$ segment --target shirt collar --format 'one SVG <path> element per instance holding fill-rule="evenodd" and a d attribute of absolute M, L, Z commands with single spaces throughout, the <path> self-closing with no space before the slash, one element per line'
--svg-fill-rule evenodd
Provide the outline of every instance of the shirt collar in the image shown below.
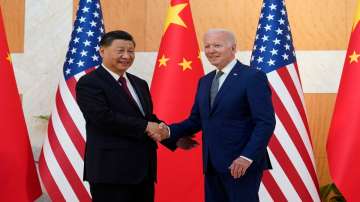
<path fill-rule="evenodd" d="M 235 57 L 231 62 L 226 65 L 221 71 L 225 73 L 223 74 L 227 74 L 226 75 L 230 73 L 233 68 L 236 64 L 237 63 L 237 59 Z M 216 73 L 219 71 L 217 68 Z"/>
<path fill-rule="evenodd" d="M 117 81 L 119 80 L 120 76 L 117 74 L 113 72 L 102 63 L 102 67 L 103 66 L 105 70 L 107 70 L 112 77 Z M 123 76 L 127 81 L 128 79 L 126 75 L 126 71 L 123 75 Z"/>

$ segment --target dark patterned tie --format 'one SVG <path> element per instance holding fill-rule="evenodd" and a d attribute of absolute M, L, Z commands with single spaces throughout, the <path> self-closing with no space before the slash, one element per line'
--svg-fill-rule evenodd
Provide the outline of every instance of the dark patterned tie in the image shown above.
<path fill-rule="evenodd" d="M 128 96 L 129 101 L 133 103 L 137 106 L 136 102 L 135 101 L 128 88 L 126 80 L 122 75 L 118 80 L 118 81 L 120 84 L 120 85 L 124 90 Z"/>
<path fill-rule="evenodd" d="M 225 73 L 221 71 L 218 71 L 215 76 L 212 82 L 210 94 L 210 105 L 212 109 L 214 101 L 219 89 L 219 78 Z"/>

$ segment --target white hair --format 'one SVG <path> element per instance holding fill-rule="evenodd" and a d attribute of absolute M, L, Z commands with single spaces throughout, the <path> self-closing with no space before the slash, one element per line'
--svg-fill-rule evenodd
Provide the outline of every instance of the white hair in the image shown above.
<path fill-rule="evenodd" d="M 204 35 L 204 37 L 209 34 L 218 33 L 222 33 L 226 35 L 226 38 L 229 43 L 230 46 L 236 45 L 237 41 L 236 43 L 236 38 L 234 33 L 226 29 L 220 28 L 211 28 L 213 29 L 209 29 Z"/>

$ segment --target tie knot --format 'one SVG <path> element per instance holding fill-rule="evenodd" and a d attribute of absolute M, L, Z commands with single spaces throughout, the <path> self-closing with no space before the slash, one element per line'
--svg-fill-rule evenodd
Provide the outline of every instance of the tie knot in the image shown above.
<path fill-rule="evenodd" d="M 215 77 L 217 78 L 215 79 L 219 79 L 224 73 L 225 72 L 219 71 L 217 72 Z"/>
<path fill-rule="evenodd" d="M 122 85 L 126 85 L 126 80 L 122 75 L 120 78 L 119 76 L 118 82 L 122 83 L 120 84 Z"/>

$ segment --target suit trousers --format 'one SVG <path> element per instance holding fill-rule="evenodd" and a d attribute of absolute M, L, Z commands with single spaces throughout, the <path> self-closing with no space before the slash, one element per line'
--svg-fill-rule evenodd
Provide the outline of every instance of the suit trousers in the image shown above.
<path fill-rule="evenodd" d="M 208 166 L 208 171 L 205 175 L 205 202 L 258 202 L 259 200 L 258 193 L 263 173 L 263 171 L 254 169 L 248 170 L 245 175 L 235 180 L 231 175 L 229 169 L 229 173 L 220 173 L 215 171 L 211 165 Z"/>
<path fill-rule="evenodd" d="M 144 179 L 141 183 L 137 184 L 116 184 L 94 183 L 90 183 L 90 190 L 92 197 L 92 202 L 154 202 L 154 180 Z"/>

